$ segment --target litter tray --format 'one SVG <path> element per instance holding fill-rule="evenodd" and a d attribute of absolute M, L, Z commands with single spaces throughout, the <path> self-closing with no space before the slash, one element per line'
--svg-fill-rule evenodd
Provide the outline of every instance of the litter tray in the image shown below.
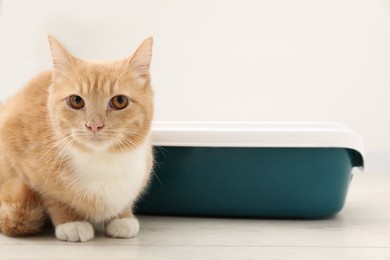
<path fill-rule="evenodd" d="M 233 217 L 292 218 L 324 218 L 336 214 L 343 208 L 352 175 L 352 167 L 363 167 L 363 144 L 361 138 L 349 128 L 343 125 L 334 123 L 279 123 L 197 122 L 155 122 L 152 128 L 152 139 L 155 146 L 156 163 L 150 187 L 145 195 L 141 197 L 136 207 L 136 212 L 146 214 Z"/>

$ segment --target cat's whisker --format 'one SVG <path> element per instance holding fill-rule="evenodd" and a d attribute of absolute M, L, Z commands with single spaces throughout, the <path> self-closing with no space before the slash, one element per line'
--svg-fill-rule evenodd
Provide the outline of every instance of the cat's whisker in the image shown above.
<path fill-rule="evenodd" d="M 159 150 L 164 157 L 164 158 L 168 158 L 166 156 L 167 151 L 164 147 L 160 146 L 154 146 L 155 148 Z"/>
<path fill-rule="evenodd" d="M 121 151 L 122 152 L 126 152 L 125 146 L 124 146 L 123 142 L 123 138 L 120 136 L 115 136 L 114 138 L 116 142 L 115 143 L 115 147 L 118 147 Z"/>
<path fill-rule="evenodd" d="M 120 129 L 122 130 L 115 130 L 110 133 L 106 133 L 109 134 L 117 135 L 119 134 L 123 136 L 129 136 L 141 139 L 143 139 L 145 138 L 145 134 L 141 133 L 137 131 L 128 130 L 124 129 Z"/>
<path fill-rule="evenodd" d="M 64 148 L 64 147 L 68 146 L 69 143 L 71 143 L 71 136 L 68 137 L 59 143 L 57 143 L 56 148 L 57 146 L 57 150 L 53 152 L 51 157 L 47 160 L 50 161 L 51 161 L 54 156 L 56 156 L 57 157 L 61 152 Z"/>
<path fill-rule="evenodd" d="M 61 160 L 59 164 L 56 176 L 56 183 L 58 183 L 58 177 L 61 176 L 60 171 L 68 170 L 72 167 L 69 164 L 64 167 L 62 166 L 63 164 L 64 159 L 66 158 L 66 154 L 69 150 L 71 147 L 72 143 L 74 143 L 74 140 L 71 140 L 69 145 L 68 145 L 64 148 L 65 150 L 62 156 L 61 155 Z"/>
<path fill-rule="evenodd" d="M 116 133 L 105 133 L 105 137 L 110 137 L 108 138 L 114 137 L 119 135 L 123 137 L 136 139 L 137 140 L 144 139 L 145 136 L 141 134 L 135 133 L 130 133 L 118 132 Z"/>
<path fill-rule="evenodd" d="M 29 146 L 22 154 L 23 155 L 33 150 L 45 142 L 55 142 L 57 138 L 58 138 L 62 137 L 64 133 L 68 132 L 68 130 L 66 128 L 65 130 L 61 130 L 52 135 L 50 138 L 45 137 L 41 139 L 37 142 L 34 144 Z"/>
<path fill-rule="evenodd" d="M 54 141 L 54 143 L 51 147 L 51 148 L 46 151 L 39 159 L 35 164 L 34 166 L 35 166 L 39 163 L 40 163 L 43 158 L 51 151 L 55 148 L 57 147 L 57 152 L 60 149 L 62 144 L 67 142 L 68 140 L 72 138 L 72 136 L 70 136 L 66 137 L 64 140 L 58 141 Z M 53 153 L 53 154 L 48 160 L 48 161 L 53 157 L 55 153 Z"/>
<path fill-rule="evenodd" d="M 131 149 L 135 149 L 136 147 L 136 145 L 131 139 L 127 138 L 122 139 L 126 142 L 124 143 L 127 143 Z"/>
<path fill-rule="evenodd" d="M 55 143 L 49 150 L 49 151 L 55 149 L 53 148 L 57 148 L 54 152 L 53 150 L 49 158 L 46 159 L 47 162 L 54 162 L 52 161 L 56 159 L 52 159 L 57 157 L 59 152 L 69 143 L 70 137 L 69 137 L 59 142 Z M 40 162 L 48 153 L 48 150 L 33 166 L 33 168 L 37 168 L 37 167 Z M 52 165 L 51 165 L 49 169 L 50 169 Z M 50 173 L 50 170 L 49 171 Z"/>
<path fill-rule="evenodd" d="M 125 153 L 126 152 L 125 148 L 124 148 L 120 138 L 119 137 L 115 137 L 115 138 L 117 142 L 116 141 L 116 146 L 120 149 L 122 153 Z"/>
<path fill-rule="evenodd" d="M 122 134 L 118 134 L 118 137 L 116 139 L 118 140 L 117 145 L 117 146 L 121 147 L 126 151 L 131 150 L 136 148 L 136 144 L 131 140 Z M 129 147 L 127 148 L 126 146 L 125 148 L 125 144 Z M 129 148 L 130 148 L 131 149 L 127 149 Z"/>
<path fill-rule="evenodd" d="M 72 145 L 72 141 L 68 142 L 63 146 L 62 150 L 58 153 L 57 154 L 51 165 L 49 169 L 49 172 L 46 179 L 44 184 L 43 187 L 46 187 L 47 183 L 50 178 L 55 167 L 60 157 L 63 156 L 63 152 L 66 151 L 69 146 Z"/>
<path fill-rule="evenodd" d="M 158 176 L 153 167 L 151 171 L 151 172 L 157 179 L 160 185 L 162 185 L 162 181 L 161 180 Z M 154 164 L 158 164 L 157 165 L 159 164 L 155 161 L 154 160 Z"/>

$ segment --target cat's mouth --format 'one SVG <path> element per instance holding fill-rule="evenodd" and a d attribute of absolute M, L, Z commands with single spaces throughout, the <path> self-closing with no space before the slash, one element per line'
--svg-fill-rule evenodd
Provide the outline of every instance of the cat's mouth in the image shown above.
<path fill-rule="evenodd" d="M 107 137 L 100 133 L 93 133 L 91 134 L 85 134 L 79 137 L 78 139 L 82 139 L 80 141 L 90 146 L 94 146 L 98 147 L 105 146 L 111 143 L 111 142 L 110 138 Z"/>
<path fill-rule="evenodd" d="M 108 139 L 101 135 L 95 134 L 93 134 L 89 136 L 88 141 L 94 143 L 100 144 L 101 143 L 105 143 L 109 140 Z"/>
<path fill-rule="evenodd" d="M 113 136 L 104 132 L 106 131 L 100 131 L 96 133 L 88 132 L 83 132 L 75 132 L 73 136 L 75 140 L 93 149 L 101 149 L 107 147 L 111 145 L 115 142 L 115 138 L 111 137 Z"/>

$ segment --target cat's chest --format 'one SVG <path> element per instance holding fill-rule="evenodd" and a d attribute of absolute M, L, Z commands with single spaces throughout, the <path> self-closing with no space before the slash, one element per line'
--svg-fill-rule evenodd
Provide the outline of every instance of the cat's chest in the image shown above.
<path fill-rule="evenodd" d="M 145 146 L 142 146 L 130 152 L 119 154 L 113 154 L 106 152 L 96 152 L 91 154 L 87 154 L 79 152 L 74 152 L 71 157 L 71 165 L 73 169 L 73 180 L 70 181 L 70 187 L 75 194 L 83 197 L 94 198 L 101 208 L 102 206 L 108 214 L 117 214 L 134 201 L 141 190 L 146 174 L 146 169 L 147 155 Z"/>

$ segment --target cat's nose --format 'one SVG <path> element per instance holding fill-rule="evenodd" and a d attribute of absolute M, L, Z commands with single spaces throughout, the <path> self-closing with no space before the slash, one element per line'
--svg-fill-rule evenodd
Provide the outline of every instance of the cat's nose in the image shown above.
<path fill-rule="evenodd" d="M 104 127 L 104 124 L 101 122 L 88 122 L 86 125 L 86 127 L 94 133 L 96 134 L 96 133 Z"/>

